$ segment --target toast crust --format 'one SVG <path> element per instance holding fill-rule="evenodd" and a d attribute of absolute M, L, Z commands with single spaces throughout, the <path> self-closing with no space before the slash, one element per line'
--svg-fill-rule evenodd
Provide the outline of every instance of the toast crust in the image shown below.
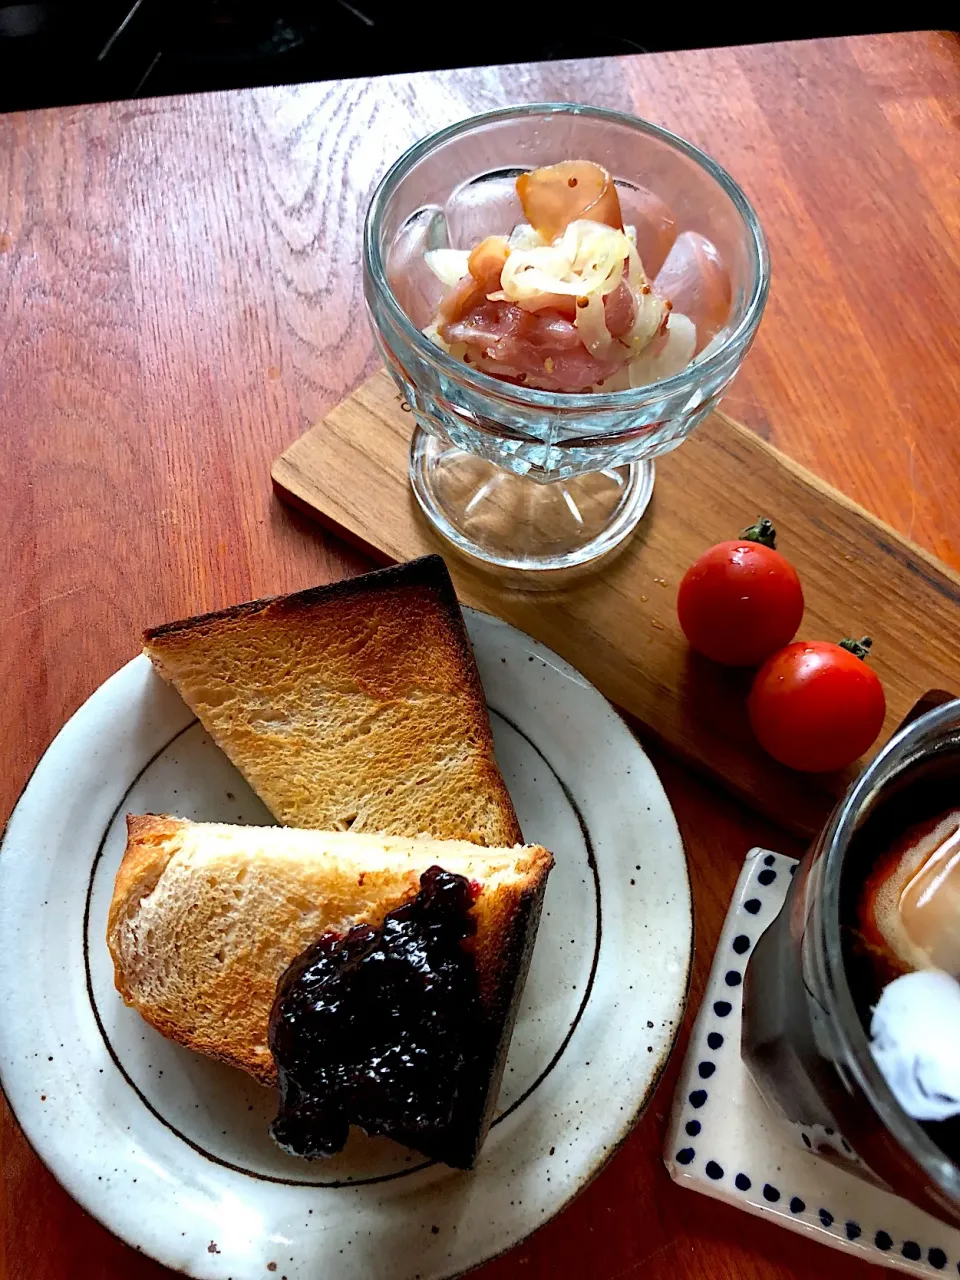
<path fill-rule="evenodd" d="M 256 601 L 147 630 L 143 647 L 162 677 L 173 683 L 221 748 L 246 777 L 279 822 L 291 826 L 431 836 L 505 847 L 523 841 L 515 811 L 496 763 L 485 698 L 455 592 L 442 557 L 435 555 L 323 587 Z"/>
<path fill-rule="evenodd" d="M 299 954 L 327 930 L 343 932 L 357 922 L 379 927 L 387 913 L 416 896 L 421 872 L 435 864 L 477 880 L 482 889 L 472 910 L 478 924 L 474 944 L 483 1008 L 500 1038 L 511 1029 L 536 932 L 536 924 L 552 856 L 540 846 L 480 850 L 468 843 L 200 824 L 166 816 L 128 816 L 128 844 L 117 876 L 108 918 L 107 942 L 114 962 L 116 986 L 123 998 L 162 1034 L 187 1047 L 247 1071 L 266 1086 L 276 1082 L 276 1070 L 268 1044 L 269 1017 L 279 977 Z M 493 1074 L 499 1083 L 509 1037 L 507 1033 Z"/>

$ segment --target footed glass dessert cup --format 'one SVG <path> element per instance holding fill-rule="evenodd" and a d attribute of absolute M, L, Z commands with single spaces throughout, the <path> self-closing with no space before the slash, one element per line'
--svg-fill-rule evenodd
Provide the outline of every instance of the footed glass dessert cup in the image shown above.
<path fill-rule="evenodd" d="M 504 569 L 557 570 L 583 565 L 609 553 L 635 529 L 651 496 L 654 458 L 677 447 L 715 407 L 743 361 L 760 321 L 769 286 L 769 257 L 758 219 L 741 189 L 722 168 L 697 148 L 658 126 L 618 112 L 570 104 L 523 105 L 481 114 L 440 131 L 411 147 L 391 168 L 372 197 L 364 232 L 364 289 L 379 348 L 417 423 L 411 444 L 410 475 L 415 496 L 432 525 L 462 552 Z M 508 236 L 524 219 L 515 184 L 519 174 L 568 159 L 589 160 L 604 167 L 614 179 L 625 229 L 635 234 L 647 278 L 697 325 L 697 350 L 691 362 L 676 375 L 624 390 L 547 391 L 484 373 L 423 333 L 435 318 L 443 287 L 423 258 L 430 249 L 471 249 L 487 236 Z"/>

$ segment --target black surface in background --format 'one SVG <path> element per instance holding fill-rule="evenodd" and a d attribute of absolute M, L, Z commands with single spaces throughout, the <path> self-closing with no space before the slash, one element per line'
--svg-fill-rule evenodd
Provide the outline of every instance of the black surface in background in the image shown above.
<path fill-rule="evenodd" d="M 821 18 L 798 6 L 786 16 L 747 17 L 722 11 L 694 19 L 695 7 L 663 5 L 658 16 L 644 6 L 619 3 L 602 6 L 583 0 L 554 11 L 541 4 L 511 11 L 511 6 L 448 6 L 391 0 L 137 0 L 97 0 L 8 4 L 0 1 L 0 111 L 122 98 L 444 68 L 762 42 L 773 40 L 871 33 L 881 20 L 876 11 L 865 18 Z M 902 30 L 923 27 L 921 10 L 912 10 Z"/>

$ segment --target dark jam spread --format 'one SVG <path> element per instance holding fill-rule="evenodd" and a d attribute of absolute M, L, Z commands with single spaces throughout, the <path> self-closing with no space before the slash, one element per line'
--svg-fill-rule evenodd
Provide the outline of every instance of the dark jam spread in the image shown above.
<path fill-rule="evenodd" d="M 326 933 L 291 964 L 279 983 L 270 1021 L 270 1044 L 278 1070 L 282 1101 L 271 1132 L 279 1144 L 294 1154 L 310 1158 L 334 1154 L 344 1146 L 351 1123 L 372 1135 L 386 1135 L 457 1167 L 469 1167 L 475 1156 L 496 1046 L 481 1005 L 474 957 L 468 943 L 477 926 L 469 913 L 476 892 L 464 877 L 433 867 L 422 875 L 417 898 L 387 915 L 381 929 L 357 925 L 343 937 Z"/>

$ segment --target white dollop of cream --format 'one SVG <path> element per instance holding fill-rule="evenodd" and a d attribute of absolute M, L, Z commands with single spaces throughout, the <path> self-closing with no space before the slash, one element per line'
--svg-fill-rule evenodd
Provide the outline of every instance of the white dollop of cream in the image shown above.
<path fill-rule="evenodd" d="M 917 1120 L 942 1121 L 960 1114 L 960 984 L 951 976 L 938 970 L 920 970 L 898 977 L 882 991 L 871 1021 L 872 1054 L 889 1087 L 906 1113 Z"/>

